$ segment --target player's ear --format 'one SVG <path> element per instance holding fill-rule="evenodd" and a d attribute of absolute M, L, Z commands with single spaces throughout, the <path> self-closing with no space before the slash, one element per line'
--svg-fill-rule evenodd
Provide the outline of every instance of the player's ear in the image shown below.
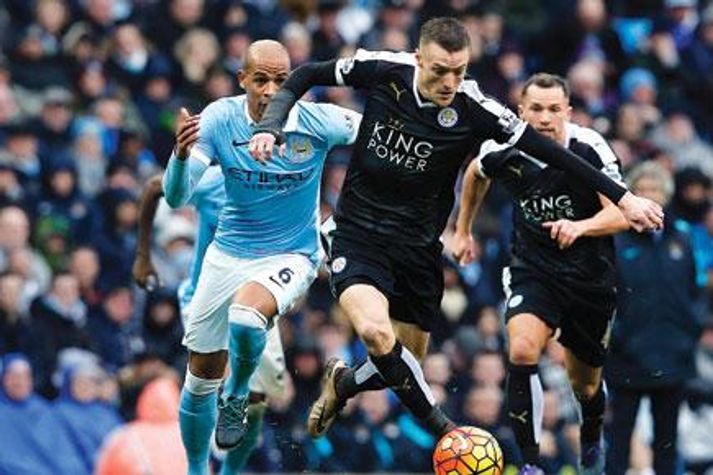
<path fill-rule="evenodd" d="M 244 82 L 247 76 L 244 70 L 242 69 L 238 71 L 237 76 L 238 81 L 241 88 L 244 89 L 245 89 Z"/>
<path fill-rule="evenodd" d="M 524 109 L 522 105 L 523 104 L 518 104 L 517 107 L 518 116 L 522 119 L 523 113 L 524 113 Z"/>
<path fill-rule="evenodd" d="M 420 50 L 417 48 L 416 47 L 415 54 L 415 58 L 418 66 L 421 67 L 422 67 L 422 56 Z"/>
<path fill-rule="evenodd" d="M 571 120 L 572 112 L 572 107 L 570 106 L 568 106 L 566 110 L 566 117 L 565 117 L 567 121 L 569 121 Z"/>

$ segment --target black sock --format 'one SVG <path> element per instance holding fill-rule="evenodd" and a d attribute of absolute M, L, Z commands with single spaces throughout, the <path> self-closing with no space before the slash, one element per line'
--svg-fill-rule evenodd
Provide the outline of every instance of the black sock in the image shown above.
<path fill-rule="evenodd" d="M 369 356 L 388 386 L 396 393 L 403 404 L 418 418 L 425 423 L 434 434 L 440 435 L 446 432 L 454 425 L 435 404 L 435 399 L 425 379 L 420 365 L 411 352 L 397 341 L 393 349 L 387 354 L 380 356 Z"/>
<path fill-rule="evenodd" d="M 375 390 L 380 390 L 387 387 L 386 383 L 371 360 L 367 359 L 356 367 L 352 367 L 339 370 L 335 376 L 336 384 L 335 384 L 338 397 L 343 400 L 346 400 L 361 392 Z"/>
<path fill-rule="evenodd" d="M 509 363 L 507 384 L 508 414 L 510 423 L 523 456 L 524 463 L 534 465 L 539 464 L 539 435 L 542 423 L 543 399 L 542 388 L 538 373 L 538 365 L 517 365 Z"/>
<path fill-rule="evenodd" d="M 593 397 L 586 399 L 577 393 L 576 396 L 580 406 L 582 415 L 582 423 L 580 435 L 580 440 L 582 444 L 594 443 L 599 441 L 601 437 L 605 410 L 606 406 L 606 392 L 602 380 L 597 391 Z"/>

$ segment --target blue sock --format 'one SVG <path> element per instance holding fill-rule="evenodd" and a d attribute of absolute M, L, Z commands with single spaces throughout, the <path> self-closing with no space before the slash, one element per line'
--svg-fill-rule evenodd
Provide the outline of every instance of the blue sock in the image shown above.
<path fill-rule="evenodd" d="M 217 415 L 217 390 L 204 395 L 195 395 L 184 387 L 181 392 L 181 397 L 179 415 L 179 421 L 182 439 L 187 455 L 189 467 L 188 475 L 209 475 L 209 461 L 210 439 L 216 423 Z"/>
<path fill-rule="evenodd" d="M 266 337 L 267 331 L 266 327 L 249 326 L 231 321 L 229 325 L 230 340 L 229 345 L 229 357 L 231 373 L 224 386 L 224 397 L 234 396 L 241 397 L 247 397 L 249 392 L 249 380 L 260 362 L 261 356 L 266 345 Z"/>
<path fill-rule="evenodd" d="M 229 452 L 221 469 L 220 475 L 234 475 L 239 473 L 244 469 L 251 454 L 258 441 L 263 425 L 263 418 L 266 408 L 265 403 L 258 403 L 249 405 L 248 414 L 248 430 L 242 443 L 237 447 Z"/>

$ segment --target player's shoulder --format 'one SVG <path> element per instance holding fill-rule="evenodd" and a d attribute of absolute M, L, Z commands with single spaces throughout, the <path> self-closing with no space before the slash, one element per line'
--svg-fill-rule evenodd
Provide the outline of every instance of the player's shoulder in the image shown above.
<path fill-rule="evenodd" d="M 239 95 L 237 96 L 233 96 L 223 97 L 215 100 L 209 103 L 203 110 L 204 112 L 208 111 L 212 112 L 216 112 L 226 110 L 231 110 L 242 106 L 244 99 L 244 95 Z"/>
<path fill-rule="evenodd" d="M 481 90 L 477 81 L 473 79 L 464 79 L 459 86 L 457 93 L 463 94 L 466 97 L 477 102 L 481 102 L 486 100 L 487 96 Z"/>
<path fill-rule="evenodd" d="M 490 139 L 483 142 L 480 147 L 478 155 L 478 158 L 482 159 L 483 158 L 494 153 L 501 153 L 508 152 L 515 149 L 510 145 L 498 142 L 494 140 Z"/>
<path fill-rule="evenodd" d="M 230 120 L 234 120 L 236 116 L 241 116 L 244 112 L 245 105 L 244 102 L 244 95 L 232 96 L 220 98 L 209 103 L 201 112 L 201 121 L 209 120 L 211 121 Z"/>
<path fill-rule="evenodd" d="M 378 61 L 400 65 L 416 66 L 417 62 L 416 61 L 415 54 L 411 52 L 403 52 L 384 50 L 368 50 L 359 48 L 351 58 L 355 61 Z"/>
<path fill-rule="evenodd" d="M 568 121 L 566 124 L 566 131 L 571 140 L 575 140 L 581 143 L 594 147 L 598 146 L 602 144 L 606 144 L 606 141 L 602 135 L 592 128 L 582 126 Z"/>
<path fill-rule="evenodd" d="M 618 162 L 618 159 L 605 138 L 598 132 L 591 128 L 582 126 L 572 123 L 567 123 L 566 128 L 570 143 L 570 145 L 577 145 L 590 149 L 602 163 L 604 165 Z"/>

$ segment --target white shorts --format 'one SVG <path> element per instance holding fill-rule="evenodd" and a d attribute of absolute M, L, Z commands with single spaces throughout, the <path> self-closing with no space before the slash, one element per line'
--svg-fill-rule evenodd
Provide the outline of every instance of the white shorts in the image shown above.
<path fill-rule="evenodd" d="M 249 282 L 259 283 L 269 290 L 276 300 L 279 316 L 288 311 L 307 290 L 316 277 L 318 269 L 306 256 L 298 254 L 286 254 L 254 259 L 242 259 L 225 254 L 212 243 L 207 249 L 195 292 L 188 308 L 188 315 L 183 343 L 189 350 L 200 353 L 210 353 L 228 349 L 228 313 L 233 297 L 240 287 Z M 280 379 L 284 370 L 284 359 L 278 330 L 274 326 L 268 333 L 268 343 L 259 367 L 278 369 Z M 267 376 L 253 377 L 269 388 L 277 376 Z"/>

